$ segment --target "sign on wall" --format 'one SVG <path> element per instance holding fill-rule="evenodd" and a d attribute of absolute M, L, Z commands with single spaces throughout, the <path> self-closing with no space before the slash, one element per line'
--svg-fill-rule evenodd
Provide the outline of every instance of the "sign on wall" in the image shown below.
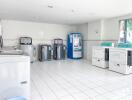
<path fill-rule="evenodd" d="M 127 19 L 125 20 L 121 20 L 119 23 L 120 30 L 119 43 L 132 43 L 132 19 Z"/>

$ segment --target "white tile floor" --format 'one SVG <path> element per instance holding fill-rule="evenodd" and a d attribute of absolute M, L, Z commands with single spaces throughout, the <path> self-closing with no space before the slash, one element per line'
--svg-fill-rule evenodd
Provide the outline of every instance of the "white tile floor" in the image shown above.
<path fill-rule="evenodd" d="M 85 60 L 64 60 L 60 61 L 56 61 L 38 62 L 32 64 L 31 69 L 31 100 L 132 100 L 132 75 L 124 75 L 113 72 L 103 69 L 93 66 L 90 64 Z"/>

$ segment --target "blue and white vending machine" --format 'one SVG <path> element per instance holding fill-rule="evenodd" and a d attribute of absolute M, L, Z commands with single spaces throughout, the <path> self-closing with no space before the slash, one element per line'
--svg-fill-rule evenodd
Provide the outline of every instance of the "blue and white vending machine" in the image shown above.
<path fill-rule="evenodd" d="M 82 36 L 80 33 L 71 33 L 69 34 L 68 35 L 67 47 L 68 51 L 67 49 L 67 54 L 68 58 L 73 59 L 81 59 L 83 56 L 83 49 Z"/>

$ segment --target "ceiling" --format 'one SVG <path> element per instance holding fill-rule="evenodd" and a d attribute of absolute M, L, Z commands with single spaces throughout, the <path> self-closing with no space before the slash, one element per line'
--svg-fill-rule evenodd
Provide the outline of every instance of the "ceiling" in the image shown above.
<path fill-rule="evenodd" d="M 51 23 L 70 24 L 77 24 L 86 23 L 90 21 L 104 18 L 113 17 L 119 16 L 132 13 L 132 0 L 0 0 L 0 18 L 7 19 L 23 20 L 27 21 L 31 21 L 44 22 Z"/>

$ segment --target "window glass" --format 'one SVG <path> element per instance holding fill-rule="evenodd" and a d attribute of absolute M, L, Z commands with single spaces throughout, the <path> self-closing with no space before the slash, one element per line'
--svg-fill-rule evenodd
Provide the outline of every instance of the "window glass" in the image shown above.
<path fill-rule="evenodd" d="M 128 19 L 126 25 L 127 26 L 126 29 L 126 42 L 128 43 L 132 43 L 132 19 Z"/>
<path fill-rule="evenodd" d="M 125 33 L 125 26 L 126 28 L 125 23 L 126 21 L 125 20 L 121 20 L 119 23 L 120 36 L 119 37 L 119 43 L 124 43 L 126 41 L 125 36 L 126 38 Z"/>

